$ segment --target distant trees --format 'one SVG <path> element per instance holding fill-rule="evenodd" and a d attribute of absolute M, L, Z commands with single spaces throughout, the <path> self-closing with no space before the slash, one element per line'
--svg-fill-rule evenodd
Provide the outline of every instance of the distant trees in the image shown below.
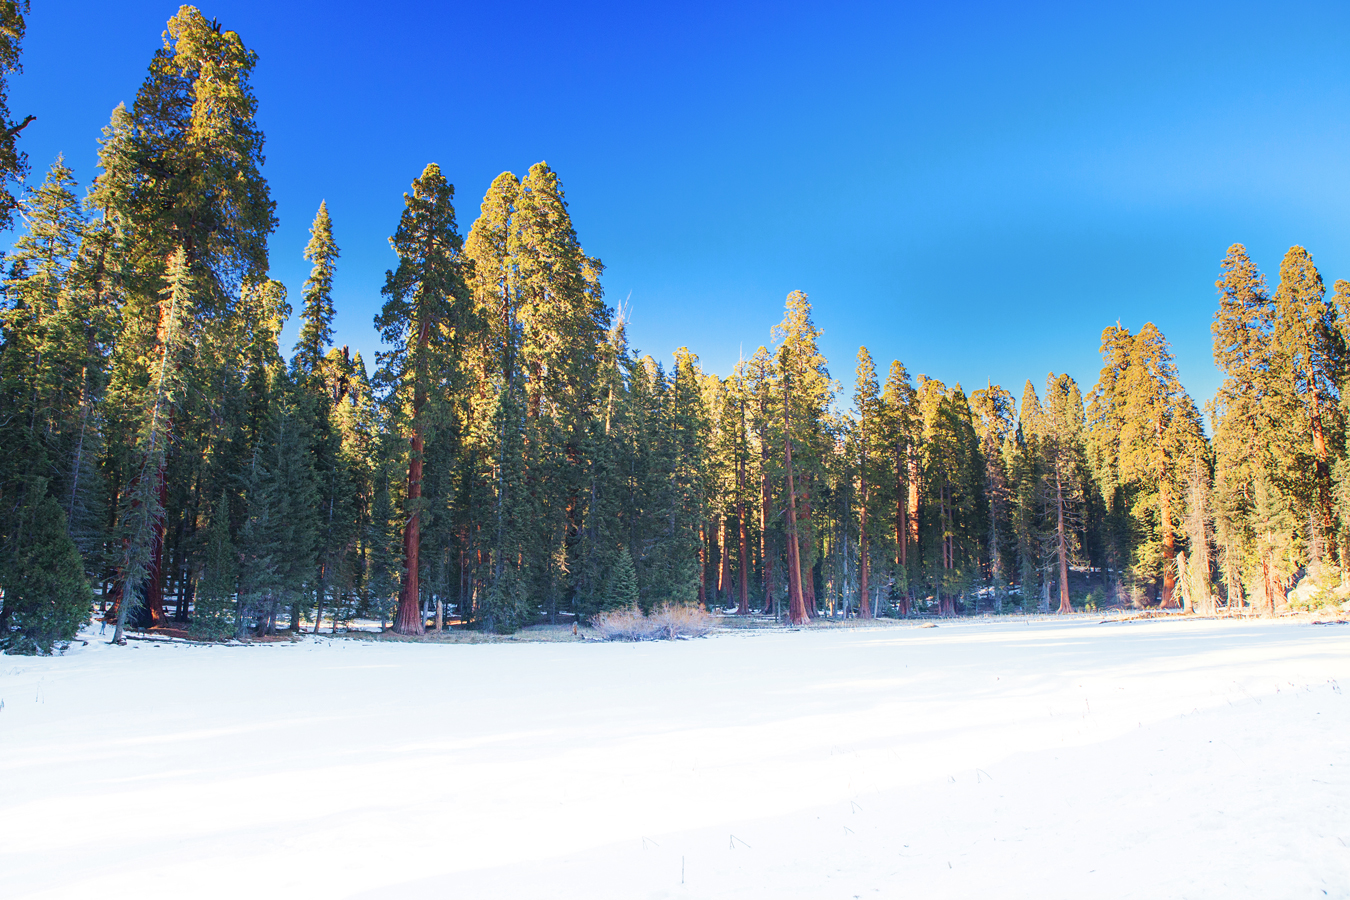
<path fill-rule="evenodd" d="M 1154 324 L 1102 331 L 1102 371 L 1088 396 L 1064 373 L 1014 393 L 993 383 L 971 393 L 859 350 L 848 404 L 828 368 L 808 295 L 792 291 L 769 341 L 724 376 L 705 371 L 687 347 L 663 363 L 629 345 L 625 319 L 604 303 L 601 262 L 582 249 L 559 175 L 544 163 L 495 178 L 461 239 L 451 183 L 434 163 L 413 182 L 391 242 L 397 256 L 375 324 L 386 346 L 371 377 L 360 354 L 332 345 L 339 255 L 335 218 L 322 201 L 311 225 L 298 340 L 288 361 L 277 342 L 292 305 L 267 268 L 274 220 L 250 78 L 257 59 L 239 37 L 187 5 L 175 14 L 131 108 L 117 107 L 100 141 L 99 172 L 85 200 L 61 157 L 38 186 L 11 197 L 27 166 L 14 141 L 31 118 L 11 123 L 0 92 L 0 219 L 20 210 L 23 229 L 4 262 L 0 341 L 0 649 L 44 653 L 70 639 L 96 599 L 118 642 L 130 627 L 175 627 L 205 639 L 246 638 L 366 616 L 410 635 L 451 624 L 496 631 L 629 606 L 698 605 L 804 623 L 819 615 L 898 616 L 1058 609 L 1108 602 L 1267 613 L 1350 594 L 1350 472 L 1345 437 L 1350 281 L 1336 281 L 1330 294 L 1307 249 L 1289 249 L 1272 292 L 1241 244 L 1230 247 L 1220 266 L 1213 350 L 1225 380 L 1209 408 L 1211 438 L 1181 381 L 1167 341 Z M 0 4 L 0 75 L 16 72 L 26 3 Z"/>

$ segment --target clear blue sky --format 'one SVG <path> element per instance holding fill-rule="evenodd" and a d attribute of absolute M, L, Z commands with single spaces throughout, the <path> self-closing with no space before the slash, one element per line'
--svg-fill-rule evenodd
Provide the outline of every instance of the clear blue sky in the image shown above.
<path fill-rule="evenodd" d="M 282 223 L 271 244 L 273 271 L 297 301 L 308 267 L 300 258 L 314 211 L 326 197 L 343 254 L 336 282 L 337 341 L 374 356 L 374 316 L 405 188 L 433 160 L 456 185 L 461 230 L 466 232 L 493 176 L 545 159 L 562 175 L 582 244 L 608 266 L 603 284 L 611 304 L 631 298 L 633 344 L 668 363 L 672 349 L 685 344 L 720 374 L 768 339 L 789 290 L 809 292 L 832 372 L 850 391 L 857 347 L 866 343 L 883 372 L 891 360 L 971 390 L 992 379 L 1019 395 L 1023 380 L 1065 370 L 1090 389 L 1099 368 L 1098 335 L 1116 320 L 1133 329 L 1152 319 L 1171 338 L 1186 386 L 1204 404 L 1217 387 L 1209 334 L 1218 264 L 1230 242 L 1244 242 L 1274 285 L 1280 257 L 1291 243 L 1308 246 L 1328 283 L 1350 275 L 1350 5 L 1342 3 L 744 4 L 477 4 L 229 1 L 201 5 L 261 55 L 255 77 L 272 191 Z M 97 138 L 115 103 L 132 100 L 175 3 L 34 1 L 21 75 L 11 83 L 11 113 L 39 116 L 21 137 L 38 179 L 59 151 L 85 184 L 93 177 Z"/>

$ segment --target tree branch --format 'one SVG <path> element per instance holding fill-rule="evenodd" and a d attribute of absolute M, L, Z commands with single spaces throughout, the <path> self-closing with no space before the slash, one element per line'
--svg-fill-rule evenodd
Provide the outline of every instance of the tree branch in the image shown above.
<path fill-rule="evenodd" d="M 26 116 L 22 122 L 5 130 L 4 135 L 6 138 L 15 136 L 23 130 L 32 122 L 36 120 L 36 116 L 31 114 Z"/>

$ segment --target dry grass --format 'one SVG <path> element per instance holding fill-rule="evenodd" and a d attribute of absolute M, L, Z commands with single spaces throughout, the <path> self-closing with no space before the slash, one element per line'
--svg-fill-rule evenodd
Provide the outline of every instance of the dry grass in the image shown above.
<path fill-rule="evenodd" d="M 669 640 L 702 636 L 714 629 L 714 618 L 699 607 L 666 605 L 648 615 L 633 607 L 601 613 L 592 620 L 593 631 L 603 640 L 626 640 L 633 641 L 656 640 Z"/>

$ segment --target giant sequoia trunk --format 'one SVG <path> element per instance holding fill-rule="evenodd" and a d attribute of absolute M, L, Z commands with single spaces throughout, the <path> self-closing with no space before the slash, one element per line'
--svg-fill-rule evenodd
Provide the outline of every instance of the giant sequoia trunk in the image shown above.
<path fill-rule="evenodd" d="M 1163 552 L 1163 586 L 1161 604 L 1161 608 L 1178 608 L 1174 595 L 1176 583 L 1175 575 L 1176 571 L 1175 560 L 1176 554 L 1175 537 L 1172 525 L 1170 492 L 1166 480 L 1161 480 L 1159 487 L 1159 504 L 1160 524 Z"/>
<path fill-rule="evenodd" d="M 1327 446 L 1320 409 L 1319 392 L 1314 388 L 1311 393 L 1312 408 L 1310 416 L 1315 465 L 1315 471 L 1322 528 L 1328 541 L 1335 543 L 1336 537 L 1333 519 L 1330 470 Z M 1330 548 L 1335 554 L 1335 547 Z"/>
<path fill-rule="evenodd" d="M 797 519 L 798 527 L 794 529 L 798 534 L 797 544 L 799 580 L 801 577 L 802 542 L 806 543 L 806 555 L 809 560 L 812 554 L 814 536 L 811 526 L 812 505 L 808 479 L 804 479 L 808 486 L 802 491 L 800 515 Z M 818 602 L 815 591 L 815 563 L 806 566 L 805 573 L 806 577 L 801 583 L 804 608 L 809 619 L 817 617 Z M 805 535 L 801 534 L 800 523 L 805 523 Z"/>
<path fill-rule="evenodd" d="M 421 612 L 419 575 L 420 531 L 420 501 L 422 494 L 424 443 L 424 435 L 422 415 L 427 400 L 424 374 L 420 371 L 421 361 L 415 377 L 407 497 L 407 521 L 404 531 L 404 552 L 405 574 L 400 588 L 399 603 L 393 630 L 399 634 L 421 635 L 425 633 L 425 620 Z M 423 322 L 418 325 L 418 350 L 424 352 L 429 339 L 429 323 Z"/>

